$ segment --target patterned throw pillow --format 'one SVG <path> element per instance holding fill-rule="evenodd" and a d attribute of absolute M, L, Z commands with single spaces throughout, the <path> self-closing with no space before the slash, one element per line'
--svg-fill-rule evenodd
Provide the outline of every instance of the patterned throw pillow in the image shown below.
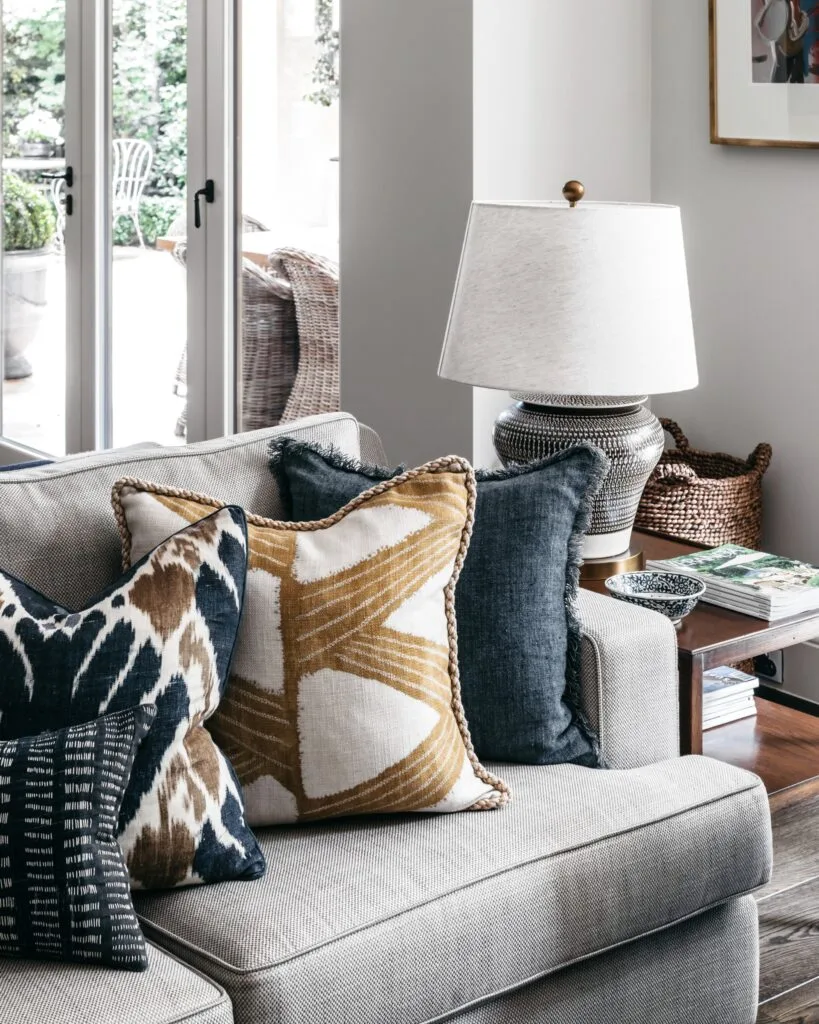
<path fill-rule="evenodd" d="M 128 875 L 117 839 L 118 815 L 138 746 L 154 721 L 156 707 L 146 704 L 56 732 L 0 742 L 0 955 L 90 963 L 128 970 L 143 970 L 148 966 L 145 945 L 131 900 Z"/>
<path fill-rule="evenodd" d="M 463 700 L 477 754 L 488 760 L 540 764 L 572 762 L 592 767 L 600 762 L 597 739 L 585 721 L 580 702 L 580 625 L 575 609 L 582 540 L 589 521 L 591 502 L 609 466 L 603 452 L 583 444 L 556 456 L 521 467 L 477 473 L 477 506 L 473 538 L 456 595 Z M 271 442 L 271 465 L 291 519 L 307 522 L 331 515 L 362 491 L 401 472 L 353 463 L 336 453 L 288 439 Z"/>
<path fill-rule="evenodd" d="M 144 702 L 157 706 L 156 722 L 137 755 L 120 814 L 120 839 L 134 888 L 157 888 L 262 875 L 265 859 L 244 820 L 241 792 L 231 768 L 203 725 L 215 711 L 224 690 L 243 605 L 247 553 L 246 526 L 242 510 L 230 506 L 163 542 L 86 609 L 71 614 L 14 578 L 0 574 L 0 739 L 9 739 L 81 723 Z"/>
<path fill-rule="evenodd" d="M 460 700 L 453 595 L 471 530 L 475 479 L 467 463 L 450 456 L 374 488 L 326 521 L 299 525 L 248 516 L 249 552 L 246 609 L 227 695 L 209 727 L 232 760 L 244 788 L 248 818 L 252 824 L 272 824 L 361 813 L 407 811 L 453 811 L 494 808 L 509 799 L 507 787 L 484 770 L 473 754 Z M 214 499 L 127 479 L 114 486 L 114 504 L 122 524 L 125 558 L 138 555 L 184 523 L 198 520 L 220 504 Z"/>

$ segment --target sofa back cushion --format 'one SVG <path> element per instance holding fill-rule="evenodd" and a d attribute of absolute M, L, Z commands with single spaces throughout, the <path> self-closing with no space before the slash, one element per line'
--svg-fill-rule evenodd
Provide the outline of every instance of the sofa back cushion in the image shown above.
<path fill-rule="evenodd" d="M 272 518 L 281 518 L 284 512 L 276 481 L 268 471 L 268 444 L 273 437 L 286 436 L 331 446 L 356 459 L 360 454 L 357 420 L 347 413 L 311 417 L 285 425 L 179 447 L 117 450 L 69 457 L 47 465 L 0 473 L 0 569 L 19 578 L 54 601 L 70 609 L 81 607 L 117 579 L 121 572 L 121 550 L 119 533 L 111 505 L 111 488 L 123 476 L 141 477 L 181 488 L 210 494 L 226 503 L 250 508 Z"/>

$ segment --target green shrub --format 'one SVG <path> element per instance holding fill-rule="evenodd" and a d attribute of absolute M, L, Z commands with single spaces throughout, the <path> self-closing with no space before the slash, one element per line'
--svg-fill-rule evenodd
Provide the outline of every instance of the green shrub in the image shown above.
<path fill-rule="evenodd" d="M 140 204 L 139 219 L 146 245 L 153 245 L 158 237 L 165 235 L 173 221 L 184 211 L 185 201 L 179 197 L 159 196 L 143 196 Z M 134 225 L 130 217 L 121 216 L 114 222 L 113 241 L 115 245 L 122 246 L 137 245 L 138 241 Z"/>
<path fill-rule="evenodd" d="M 41 191 L 12 172 L 5 172 L 3 176 L 3 246 L 5 251 L 26 250 L 34 250 L 46 247 L 54 237 L 56 226 L 54 209 L 48 197 Z"/>

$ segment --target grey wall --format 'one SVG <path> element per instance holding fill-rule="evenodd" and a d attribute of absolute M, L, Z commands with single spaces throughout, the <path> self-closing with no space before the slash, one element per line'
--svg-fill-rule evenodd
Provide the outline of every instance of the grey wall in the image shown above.
<path fill-rule="evenodd" d="M 474 0 L 474 109 L 475 197 L 483 199 L 559 199 L 564 182 L 574 177 L 584 181 L 589 199 L 649 201 L 651 184 L 651 61 L 651 0 L 585 0 L 580 14 L 577 4 L 535 0 Z M 505 394 L 476 389 L 474 407 L 474 459 L 479 465 L 493 460 L 491 432 L 495 415 L 510 400 Z M 581 26 L 594 26 L 586 36 Z"/>
<path fill-rule="evenodd" d="M 709 145 L 707 3 L 654 3 L 652 156 L 653 200 L 682 206 L 700 370 L 700 387 L 693 392 L 655 399 L 654 409 L 678 419 L 694 443 L 743 455 L 764 439 L 774 445 L 774 462 L 765 483 L 766 545 L 785 554 L 819 561 L 819 476 L 816 453 L 819 364 L 819 322 L 815 307 L 816 248 L 819 237 L 819 151 L 751 149 Z M 786 687 L 819 700 L 819 653 L 803 650 L 786 655 Z"/>
<path fill-rule="evenodd" d="M 436 374 L 472 191 L 472 0 L 345 0 L 341 6 L 342 68 L 340 197 L 341 239 L 341 374 L 343 407 L 381 432 L 390 459 L 416 463 L 451 452 L 470 455 L 472 438 L 472 402 L 470 389 L 439 380 Z"/>

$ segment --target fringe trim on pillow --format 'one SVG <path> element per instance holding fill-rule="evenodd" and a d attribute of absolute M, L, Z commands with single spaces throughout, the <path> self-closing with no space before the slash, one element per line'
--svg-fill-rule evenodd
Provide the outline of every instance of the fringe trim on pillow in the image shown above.
<path fill-rule="evenodd" d="M 284 460 L 287 455 L 297 457 L 306 453 L 315 454 L 333 467 L 345 471 L 366 476 L 377 482 L 389 480 L 407 471 L 404 463 L 393 469 L 367 464 L 346 455 L 334 446 L 307 442 L 292 438 L 284 437 L 273 439 L 268 446 L 269 468 L 277 483 L 287 514 L 292 517 L 293 505 L 292 494 L 288 475 L 284 466 Z"/>
<path fill-rule="evenodd" d="M 583 707 L 581 679 L 582 665 L 582 623 L 578 612 L 577 601 L 583 542 L 591 521 L 593 503 L 609 471 L 611 461 L 600 449 L 585 444 L 581 446 L 594 455 L 594 466 L 590 474 L 590 483 L 579 505 L 568 549 L 566 577 L 564 593 L 568 625 L 566 679 L 565 695 L 567 703 L 577 720 L 579 726 L 591 745 L 598 768 L 609 768 L 602 754 L 598 731 L 593 728 Z"/>
<path fill-rule="evenodd" d="M 588 488 L 579 505 L 575 518 L 567 552 L 567 566 L 564 593 L 567 621 L 567 654 L 564 699 L 578 727 L 591 746 L 595 767 L 608 768 L 602 754 L 598 732 L 592 726 L 583 708 L 581 680 L 582 658 L 582 626 L 577 607 L 577 597 L 583 542 L 591 521 L 593 503 L 609 470 L 610 460 L 600 449 L 588 443 L 582 443 L 533 462 L 518 464 L 495 470 L 476 470 L 476 478 L 479 483 L 506 479 L 525 475 L 566 460 L 581 448 L 592 456 L 593 461 Z"/>

